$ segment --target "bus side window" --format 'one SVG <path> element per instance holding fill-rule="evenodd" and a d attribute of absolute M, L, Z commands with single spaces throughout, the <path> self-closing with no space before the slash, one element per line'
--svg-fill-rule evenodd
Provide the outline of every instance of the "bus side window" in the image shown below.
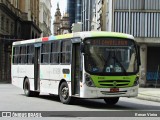
<path fill-rule="evenodd" d="M 21 59 L 20 63 L 22 64 L 26 64 L 26 58 L 27 54 L 26 50 L 26 46 L 22 46 L 20 47 L 21 49 Z"/>
<path fill-rule="evenodd" d="M 13 64 L 18 64 L 18 59 L 19 51 L 19 47 L 15 46 L 13 49 L 13 62 L 12 60 Z"/>
<path fill-rule="evenodd" d="M 50 47 L 50 43 L 43 43 L 41 49 L 41 63 L 48 64 L 49 63 L 49 59 Z"/>
<path fill-rule="evenodd" d="M 19 51 L 18 58 L 18 64 L 21 64 L 21 47 L 19 47 Z"/>
<path fill-rule="evenodd" d="M 67 64 L 71 62 L 71 41 L 69 40 L 66 40 L 62 41 L 62 43 L 61 49 L 62 47 L 61 51 L 62 49 L 61 54 L 61 63 L 63 63 Z"/>
<path fill-rule="evenodd" d="M 58 64 L 59 62 L 59 50 L 60 46 L 59 41 L 53 41 L 51 44 L 51 48 L 50 59 L 50 63 L 54 64 Z"/>
<path fill-rule="evenodd" d="M 33 58 L 34 56 L 34 46 L 32 45 L 28 45 L 27 48 L 27 57 L 26 55 L 27 59 L 26 57 L 27 61 L 26 60 L 27 64 L 33 64 L 34 62 Z"/>

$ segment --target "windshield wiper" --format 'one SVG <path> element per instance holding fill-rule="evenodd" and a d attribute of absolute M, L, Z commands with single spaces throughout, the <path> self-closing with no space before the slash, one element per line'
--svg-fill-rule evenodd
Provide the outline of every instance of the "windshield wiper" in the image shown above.
<path fill-rule="evenodd" d="M 119 60 L 114 56 L 115 57 L 111 57 L 115 60 L 116 60 L 116 61 L 120 66 L 123 70 L 124 74 L 127 75 L 127 74 L 126 70 Z"/>

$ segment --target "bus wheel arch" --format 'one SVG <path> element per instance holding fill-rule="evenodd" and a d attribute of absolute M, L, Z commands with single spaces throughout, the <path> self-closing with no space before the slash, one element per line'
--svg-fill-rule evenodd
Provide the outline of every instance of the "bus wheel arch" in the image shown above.
<path fill-rule="evenodd" d="M 64 104 L 70 104 L 71 102 L 71 96 L 69 96 L 69 87 L 66 81 L 67 80 L 62 79 L 59 84 L 58 90 L 58 94 L 61 102 Z"/>
<path fill-rule="evenodd" d="M 29 77 L 25 76 L 23 82 L 23 88 L 24 90 L 24 86 L 25 80 L 29 79 L 27 78 Z"/>
<path fill-rule="evenodd" d="M 64 79 L 60 80 L 59 84 L 58 89 L 59 90 L 60 86 L 63 82 L 67 82 L 65 81 L 67 80 Z M 59 95 L 59 91 L 58 92 Z"/>
<path fill-rule="evenodd" d="M 30 83 L 28 77 L 25 77 L 24 79 L 23 86 L 24 92 L 26 96 L 30 97 L 32 93 L 30 89 Z"/>

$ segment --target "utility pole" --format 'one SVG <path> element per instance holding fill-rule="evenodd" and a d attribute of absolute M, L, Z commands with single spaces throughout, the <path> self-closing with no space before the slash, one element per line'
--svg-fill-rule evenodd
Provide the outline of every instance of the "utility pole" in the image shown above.
<path fill-rule="evenodd" d="M 130 0 L 129 1 L 129 34 L 131 34 L 131 7 Z"/>

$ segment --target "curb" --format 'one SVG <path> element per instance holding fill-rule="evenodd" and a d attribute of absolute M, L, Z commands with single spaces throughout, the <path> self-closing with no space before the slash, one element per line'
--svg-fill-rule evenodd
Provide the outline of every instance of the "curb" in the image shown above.
<path fill-rule="evenodd" d="M 6 82 L 0 82 L 0 84 L 10 84 L 12 83 Z"/>
<path fill-rule="evenodd" d="M 160 97 L 151 95 L 147 95 L 142 93 L 139 93 L 137 97 L 139 99 L 151 101 L 158 102 L 160 102 Z"/>

